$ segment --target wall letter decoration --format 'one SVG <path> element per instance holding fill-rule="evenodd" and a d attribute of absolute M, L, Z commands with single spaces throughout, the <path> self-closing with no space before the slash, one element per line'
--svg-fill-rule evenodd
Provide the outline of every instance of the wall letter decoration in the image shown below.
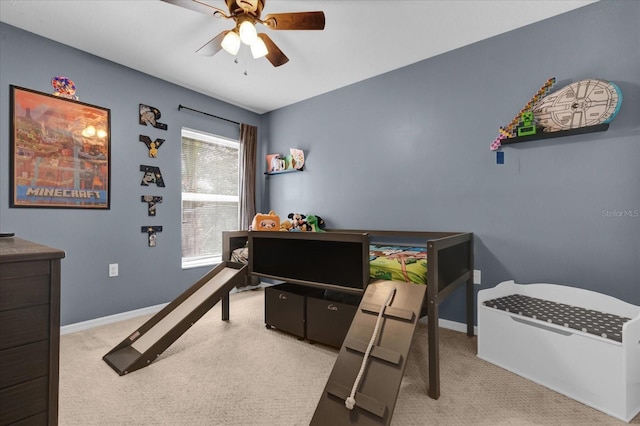
<path fill-rule="evenodd" d="M 163 197 L 161 196 L 146 195 L 142 195 L 141 198 L 141 202 L 146 202 L 148 205 L 148 216 L 156 216 L 156 208 L 158 203 L 162 203 Z"/>
<path fill-rule="evenodd" d="M 148 235 L 148 246 L 151 247 L 155 247 L 156 245 L 156 233 L 158 232 L 162 232 L 163 228 L 162 226 L 142 226 L 141 228 L 141 232 L 146 232 Z"/>
<path fill-rule="evenodd" d="M 159 167 L 144 165 L 140 165 L 140 171 L 144 172 L 144 174 L 141 183 L 142 186 L 149 186 L 149 184 L 155 184 L 159 187 L 165 187 L 165 185 L 162 177 L 161 172 Z"/>
<path fill-rule="evenodd" d="M 157 108 L 143 104 L 139 104 L 139 124 L 147 126 L 147 124 L 159 129 L 163 130 L 167 130 L 167 124 L 161 123 L 157 121 L 161 116 L 161 112 Z"/>
<path fill-rule="evenodd" d="M 147 147 L 149 151 L 149 158 L 156 158 L 157 156 L 158 150 L 165 141 L 164 139 L 157 139 L 153 142 L 150 137 L 143 135 L 139 135 L 139 141 L 144 143 Z"/>

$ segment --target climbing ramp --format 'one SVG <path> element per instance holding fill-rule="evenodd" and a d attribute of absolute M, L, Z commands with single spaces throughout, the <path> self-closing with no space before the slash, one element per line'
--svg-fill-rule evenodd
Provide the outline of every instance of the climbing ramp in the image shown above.
<path fill-rule="evenodd" d="M 219 301 L 222 300 L 222 320 L 227 321 L 229 317 L 229 292 L 237 285 L 242 286 L 247 272 L 246 265 L 229 262 L 223 262 L 210 271 L 191 287 L 170 303 L 104 356 L 103 360 L 121 376 L 149 365 L 154 360 Z"/>
<path fill-rule="evenodd" d="M 368 285 L 313 416 L 311 425 L 323 426 L 356 425 L 390 425 L 406 364 L 407 358 L 426 291 L 426 286 L 393 281 L 378 281 Z"/>

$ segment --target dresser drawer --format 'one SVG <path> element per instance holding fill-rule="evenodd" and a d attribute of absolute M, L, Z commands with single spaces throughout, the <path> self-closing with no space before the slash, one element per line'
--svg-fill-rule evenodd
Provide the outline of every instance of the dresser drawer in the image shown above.
<path fill-rule="evenodd" d="M 48 375 L 49 366 L 49 342 L 45 340 L 0 351 L 0 388 L 4 388 L 42 376 Z"/>
<path fill-rule="evenodd" d="M 359 302 L 359 298 L 342 302 L 335 301 L 330 299 L 310 297 L 307 300 L 307 338 L 311 341 L 317 342 L 340 348 L 347 334 L 357 310 Z"/>
<path fill-rule="evenodd" d="M 16 261 L 4 263 L 0 269 L 0 281 L 7 279 L 10 279 L 29 276 L 44 275 L 51 275 L 51 268 L 49 260 L 38 260 L 36 261 Z"/>
<path fill-rule="evenodd" d="M 49 339 L 49 321 L 50 317 L 48 305 L 40 305 L 38 306 L 11 310 L 0 312 L 0 350 L 37 341 Z"/>
<path fill-rule="evenodd" d="M 306 304 L 305 295 L 318 292 L 317 290 L 298 285 L 288 284 L 282 284 L 265 288 L 265 322 L 268 327 L 274 327 L 290 333 L 302 338 L 306 335 L 305 321 L 306 311 Z"/>
<path fill-rule="evenodd" d="M 46 412 L 48 408 L 48 378 L 45 377 L 36 379 L 17 385 L 2 389 L 0 389 L 0 419 L 0 424 L 5 425 L 22 420 L 35 415 L 39 413 Z"/>
<path fill-rule="evenodd" d="M 0 279 L 0 311 L 49 303 L 50 297 L 50 275 L 35 275 L 4 279 Z"/>

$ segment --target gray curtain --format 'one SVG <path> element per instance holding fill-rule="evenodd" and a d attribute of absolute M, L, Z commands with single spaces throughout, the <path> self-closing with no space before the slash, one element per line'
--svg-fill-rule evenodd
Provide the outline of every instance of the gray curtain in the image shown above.
<path fill-rule="evenodd" d="M 248 229 L 256 213 L 256 167 L 257 145 L 257 127 L 241 123 L 240 128 L 240 229 Z"/>

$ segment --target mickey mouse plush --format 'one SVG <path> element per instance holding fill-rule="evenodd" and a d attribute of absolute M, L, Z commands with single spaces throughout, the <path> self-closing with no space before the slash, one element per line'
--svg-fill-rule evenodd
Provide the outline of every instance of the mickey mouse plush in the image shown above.
<path fill-rule="evenodd" d="M 291 229 L 296 230 L 304 231 L 307 230 L 306 216 L 304 214 L 296 213 L 291 213 L 287 216 L 291 221 L 292 225 Z"/>

